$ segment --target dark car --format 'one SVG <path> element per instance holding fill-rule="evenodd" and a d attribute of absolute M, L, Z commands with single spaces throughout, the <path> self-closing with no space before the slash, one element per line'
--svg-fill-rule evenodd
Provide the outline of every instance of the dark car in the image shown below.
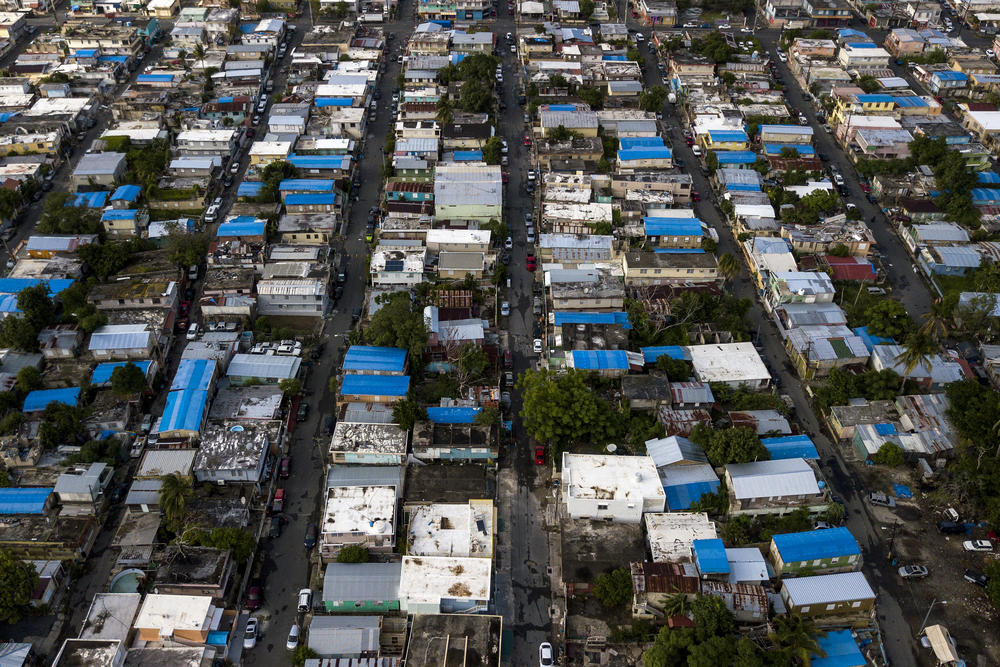
<path fill-rule="evenodd" d="M 261 588 L 255 585 L 249 587 L 245 606 L 248 610 L 253 611 L 261 607 Z"/>
<path fill-rule="evenodd" d="M 304 547 L 307 549 L 311 549 L 315 546 L 317 537 L 317 531 L 316 527 L 313 523 L 309 523 L 306 528 L 304 539 Z"/>
<path fill-rule="evenodd" d="M 332 435 L 335 429 L 335 418 L 331 415 L 327 415 L 324 419 L 324 431 L 326 435 Z"/>
<path fill-rule="evenodd" d="M 308 416 L 309 410 L 309 405 L 306 403 L 300 403 L 297 413 L 296 418 L 297 421 L 301 422 L 306 420 Z"/>
<path fill-rule="evenodd" d="M 983 573 L 970 569 L 966 569 L 963 574 L 963 578 L 967 581 L 982 587 L 986 587 L 990 579 Z"/>
<path fill-rule="evenodd" d="M 273 516 L 271 519 L 269 528 L 268 537 L 273 539 L 280 536 L 282 523 L 281 517 L 277 516 Z"/>
<path fill-rule="evenodd" d="M 311 350 L 310 355 L 312 359 L 319 359 L 322 355 L 325 350 L 325 344 L 321 342 L 315 345 Z M 338 289 L 340 289 L 342 295 L 342 287 Z M 339 295 L 336 296 L 339 298 Z"/>
<path fill-rule="evenodd" d="M 361 308 L 360 308 L 355 307 L 352 311 L 352 321 L 355 322 L 359 321 L 361 316 Z"/>
<path fill-rule="evenodd" d="M 938 531 L 943 534 L 963 534 L 967 531 L 963 525 L 953 521 L 942 521 L 937 524 Z"/>
<path fill-rule="evenodd" d="M 281 459 L 279 466 L 279 477 L 283 479 L 289 478 L 290 474 L 290 465 L 291 461 L 290 457 L 286 456 Z"/>
<path fill-rule="evenodd" d="M 509 253 L 505 253 L 501 258 L 501 263 L 506 266 L 510 264 L 511 258 L 510 254 Z"/>
<path fill-rule="evenodd" d="M 123 483 L 117 485 L 114 489 L 111 495 L 111 502 L 116 503 L 120 503 L 125 497 L 130 485 Z"/>
<path fill-rule="evenodd" d="M 344 291 L 344 287 L 342 285 L 338 285 L 334 291 L 333 298 L 336 303 L 342 296 Z M 318 358 L 318 356 L 313 356 L 314 359 Z"/>

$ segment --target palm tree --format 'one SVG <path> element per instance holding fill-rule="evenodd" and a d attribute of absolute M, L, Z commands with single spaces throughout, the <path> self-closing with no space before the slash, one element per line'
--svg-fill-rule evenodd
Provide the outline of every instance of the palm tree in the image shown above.
<path fill-rule="evenodd" d="M 193 50 L 193 54 L 195 58 L 201 64 L 202 68 L 204 64 L 203 62 L 205 55 L 205 49 L 203 45 L 199 43 L 195 46 Z"/>
<path fill-rule="evenodd" d="M 943 300 L 938 300 L 931 305 L 931 310 L 921 316 L 925 322 L 920 329 L 936 341 L 948 335 L 948 328 L 951 318 L 948 306 Z"/>
<path fill-rule="evenodd" d="M 690 600 L 686 594 L 678 592 L 666 599 L 664 603 L 664 613 L 668 619 L 679 616 L 686 616 L 689 609 L 689 604 Z"/>
<path fill-rule="evenodd" d="M 933 338 L 925 331 L 921 330 L 909 335 L 904 344 L 902 352 L 894 358 L 894 362 L 903 365 L 904 372 L 901 384 L 901 390 L 912 371 L 925 362 L 930 369 L 932 363 L 930 358 L 937 351 L 937 345 Z"/>
<path fill-rule="evenodd" d="M 161 477 L 161 485 L 159 496 L 161 509 L 169 525 L 175 529 L 179 528 L 186 508 L 186 504 L 193 494 L 193 487 L 190 477 L 176 472 Z"/>
<path fill-rule="evenodd" d="M 436 119 L 443 125 L 450 125 L 453 119 L 453 107 L 452 103 L 449 99 L 442 97 L 437 103 L 437 108 Z"/>
<path fill-rule="evenodd" d="M 729 253 L 725 253 L 718 258 L 718 270 L 719 272 L 727 283 L 739 273 L 740 268 L 739 263 L 733 255 Z"/>
<path fill-rule="evenodd" d="M 777 650 L 787 660 L 786 664 L 795 665 L 810 666 L 812 657 L 826 657 L 826 653 L 819 647 L 818 638 L 826 636 L 826 632 L 817 628 L 812 620 L 797 613 L 793 613 L 787 616 L 777 616 L 774 621 L 775 631 L 768 635 L 768 639 L 777 645 Z"/>

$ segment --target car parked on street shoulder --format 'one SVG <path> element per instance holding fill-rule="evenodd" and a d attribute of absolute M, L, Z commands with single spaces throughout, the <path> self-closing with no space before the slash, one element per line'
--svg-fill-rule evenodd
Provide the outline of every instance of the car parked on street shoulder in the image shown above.
<path fill-rule="evenodd" d="M 312 605 L 312 590 L 308 588 L 304 588 L 299 590 L 297 598 L 297 612 L 304 613 L 311 611 Z"/>
<path fill-rule="evenodd" d="M 257 640 L 258 628 L 258 620 L 254 617 L 250 617 L 247 622 L 244 633 L 243 648 L 248 650 L 254 648 Z"/>
<path fill-rule="evenodd" d="M 543 350 L 543 343 L 541 339 L 537 338 L 533 340 L 533 353 L 540 354 Z"/>
<path fill-rule="evenodd" d="M 966 569 L 963 574 L 963 578 L 967 581 L 982 587 L 986 587 L 990 579 L 983 573 L 970 569 Z"/>
<path fill-rule="evenodd" d="M 907 565 L 899 568 L 898 573 L 903 579 L 910 579 L 923 578 L 928 576 L 929 572 L 925 566 L 919 565 Z"/>
<path fill-rule="evenodd" d="M 869 502 L 874 505 L 888 507 L 895 507 L 896 504 L 894 499 L 881 492 L 871 492 L 869 495 Z"/>
<path fill-rule="evenodd" d="M 545 465 L 546 454 L 545 447 L 541 445 L 535 447 L 534 459 L 535 465 Z"/>
<path fill-rule="evenodd" d="M 299 641 L 299 628 L 297 624 L 293 624 L 289 632 L 286 642 L 286 650 L 293 651 L 297 648 Z"/>
<path fill-rule="evenodd" d="M 304 539 L 304 547 L 308 550 L 312 549 L 315 546 L 317 538 L 317 529 L 315 524 L 309 523 L 306 528 Z"/>
<path fill-rule="evenodd" d="M 988 540 L 968 540 L 963 542 L 963 548 L 965 551 L 976 552 L 989 552 L 993 551 L 993 544 Z"/>
<path fill-rule="evenodd" d="M 552 667 L 555 663 L 553 649 L 551 644 L 547 642 L 542 642 L 539 647 L 539 667 Z"/>

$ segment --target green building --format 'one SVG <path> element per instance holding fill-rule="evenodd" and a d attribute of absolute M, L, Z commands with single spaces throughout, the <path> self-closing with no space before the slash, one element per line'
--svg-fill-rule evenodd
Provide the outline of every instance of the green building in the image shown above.
<path fill-rule="evenodd" d="M 323 600 L 326 611 L 333 613 L 386 613 L 399 610 L 400 606 L 399 594 L 402 563 L 329 563 L 324 576 L 323 593 Z"/>

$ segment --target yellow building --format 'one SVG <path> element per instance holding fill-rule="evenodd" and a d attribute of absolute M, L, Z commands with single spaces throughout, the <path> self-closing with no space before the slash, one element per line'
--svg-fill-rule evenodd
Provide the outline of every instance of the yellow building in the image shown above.
<path fill-rule="evenodd" d="M 749 142 L 746 132 L 742 130 L 722 129 L 710 130 L 700 137 L 700 138 L 706 150 L 747 150 Z"/>
<path fill-rule="evenodd" d="M 12 134 L 0 137 L 0 156 L 17 155 L 22 155 L 30 153 L 39 154 L 57 154 L 60 143 L 60 132 L 54 131 L 45 133 Z"/>
<path fill-rule="evenodd" d="M 642 252 L 630 252 L 624 254 L 622 259 L 626 286 L 641 285 L 664 285 L 689 282 L 707 283 L 716 281 L 718 277 L 717 260 L 713 254 L 704 252 L 670 253 Z"/>
<path fill-rule="evenodd" d="M 251 147 L 249 152 L 251 168 L 261 170 L 271 163 L 286 160 L 291 153 L 293 144 L 289 141 L 256 141 Z"/>

